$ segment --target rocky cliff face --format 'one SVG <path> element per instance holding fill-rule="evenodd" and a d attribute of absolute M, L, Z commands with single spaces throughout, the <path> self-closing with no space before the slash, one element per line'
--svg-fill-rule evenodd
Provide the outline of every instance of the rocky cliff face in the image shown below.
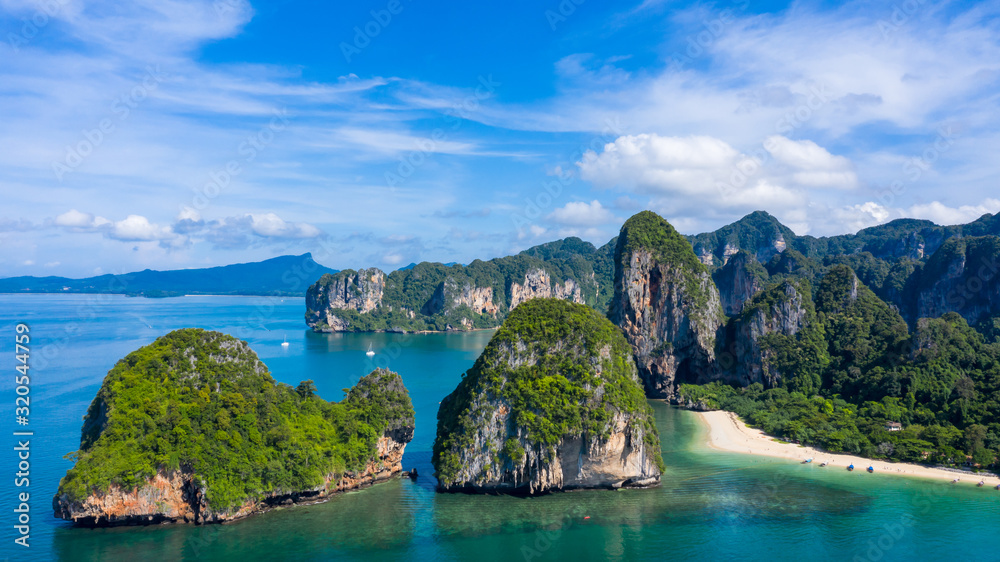
<path fill-rule="evenodd" d="M 756 255 L 758 262 L 764 263 L 770 260 L 773 256 L 784 252 L 787 247 L 783 234 L 778 233 L 769 245 L 758 248 Z"/>
<path fill-rule="evenodd" d="M 476 313 L 496 316 L 500 309 L 498 305 L 493 302 L 493 287 L 478 288 L 467 282 L 461 283 L 452 278 L 448 278 L 439 285 L 432 297 L 421 310 L 422 314 L 433 315 L 452 310 L 463 305 L 467 306 Z"/>
<path fill-rule="evenodd" d="M 649 406 L 645 400 L 628 344 L 612 324 L 592 309 L 557 299 L 534 299 L 514 309 L 457 389 L 441 402 L 433 460 L 442 491 L 495 492 L 532 494 L 580 488 L 611 488 L 652 485 L 660 480 L 659 442 Z"/>
<path fill-rule="evenodd" d="M 734 367 L 739 374 L 739 383 L 745 386 L 759 381 L 766 388 L 777 387 L 783 375 L 772 365 L 773 355 L 762 343 L 765 337 L 771 334 L 794 336 L 805 327 L 811 315 L 812 304 L 810 294 L 793 281 L 784 281 L 759 295 L 747 304 L 745 311 L 734 321 L 736 335 Z"/>
<path fill-rule="evenodd" d="M 983 237 L 953 238 L 947 241 L 929 260 L 921 275 L 917 300 L 917 318 L 936 318 L 950 312 L 957 312 L 971 325 L 991 317 L 1000 309 L 1000 237 L 985 236 Z"/>
<path fill-rule="evenodd" d="M 309 326 L 322 331 L 345 331 L 349 326 L 348 320 L 337 314 L 336 310 L 352 310 L 362 313 L 370 312 L 381 306 L 386 282 L 385 273 L 375 268 L 357 270 L 345 270 L 333 275 L 326 274 L 307 291 L 306 299 L 307 311 L 306 321 Z"/>
<path fill-rule="evenodd" d="M 717 270 L 713 275 L 713 279 L 720 293 L 720 298 L 725 315 L 735 316 L 740 314 L 745 303 L 765 286 L 768 276 L 767 271 L 756 261 L 755 257 L 744 251 L 740 251 L 732 256 L 723 267 Z"/>
<path fill-rule="evenodd" d="M 616 252 L 615 290 L 608 317 L 622 329 L 634 352 L 639 371 L 649 396 L 661 398 L 674 397 L 678 384 L 707 382 L 718 379 L 719 373 L 715 353 L 716 338 L 720 333 L 725 321 L 718 290 L 707 271 L 696 257 L 689 243 L 677 233 L 669 223 L 652 212 L 645 211 L 629 219 L 622 228 Z"/>
<path fill-rule="evenodd" d="M 544 270 L 540 269 L 527 271 L 523 283 L 511 283 L 510 288 L 510 309 L 514 308 L 521 303 L 534 298 L 554 298 L 563 299 L 582 304 L 583 300 L 580 286 L 574 279 L 568 279 L 562 284 L 552 282 L 551 276 Z"/>
<path fill-rule="evenodd" d="M 126 489 L 112 483 L 106 491 L 93 493 L 80 501 L 75 501 L 66 494 L 59 494 L 53 500 L 54 516 L 87 527 L 127 526 L 166 523 L 187 523 L 204 524 L 229 522 L 266 511 L 280 505 L 318 502 L 335 493 L 364 487 L 390 478 L 402 471 L 401 461 L 406 444 L 412 439 L 413 428 L 406 431 L 389 431 L 377 441 L 378 459 L 369 461 L 363 470 L 327 474 L 321 485 L 292 492 L 267 493 L 229 509 L 215 509 L 206 498 L 207 488 L 197 474 L 190 472 L 159 470 L 154 477 L 138 487 Z"/>
<path fill-rule="evenodd" d="M 419 264 L 409 271 L 397 271 L 387 276 L 379 269 L 346 270 L 334 275 L 325 275 L 307 290 L 306 324 L 317 332 L 364 331 L 404 331 L 409 327 L 416 330 L 446 331 L 496 327 L 508 312 L 521 303 L 536 298 L 558 298 L 584 304 L 584 288 L 578 280 L 569 278 L 561 283 L 555 282 L 549 272 L 540 267 L 530 268 L 519 279 L 515 273 L 498 271 L 480 261 L 468 266 L 442 266 L 438 264 Z M 595 274 L 592 270 L 583 280 L 596 293 L 600 291 Z M 485 282 L 498 284 L 482 286 L 476 284 Z M 505 283 L 497 283 L 497 277 L 504 278 Z"/>
<path fill-rule="evenodd" d="M 107 375 L 86 416 L 76 463 L 61 481 L 52 505 L 56 516 L 84 526 L 140 525 L 164 522 L 217 523 L 241 518 L 280 504 L 317 501 L 335 492 L 370 484 L 399 472 L 404 448 L 413 436 L 414 416 L 410 399 L 399 375 L 381 368 L 362 378 L 341 403 L 328 403 L 314 396 L 312 381 L 305 381 L 296 388 L 276 384 L 248 344 L 216 332 L 190 329 L 175 331 L 124 358 Z"/>

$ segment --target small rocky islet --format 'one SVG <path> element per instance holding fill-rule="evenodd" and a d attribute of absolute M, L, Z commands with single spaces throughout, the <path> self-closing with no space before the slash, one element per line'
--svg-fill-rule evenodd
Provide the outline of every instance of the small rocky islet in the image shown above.
<path fill-rule="evenodd" d="M 590 307 L 556 299 L 534 299 L 514 308 L 460 384 L 440 405 L 433 458 L 439 490 L 484 493 L 538 494 L 552 491 L 588 488 L 644 487 L 658 483 L 663 469 L 659 440 L 650 406 L 645 397 L 629 345 L 620 331 L 611 322 Z"/>
<path fill-rule="evenodd" d="M 304 381 L 296 387 L 277 383 L 247 343 L 221 333 L 194 329 L 175 330 L 125 357 L 108 373 L 84 420 L 80 449 L 72 455 L 76 462 L 61 481 L 53 501 L 55 516 L 85 526 L 139 525 L 169 522 L 216 523 L 231 521 L 281 505 L 318 501 L 334 493 L 369 485 L 400 473 L 403 450 L 414 434 L 414 410 L 400 375 L 379 369 L 362 378 L 339 403 L 329 403 L 316 396 L 313 381 Z"/>

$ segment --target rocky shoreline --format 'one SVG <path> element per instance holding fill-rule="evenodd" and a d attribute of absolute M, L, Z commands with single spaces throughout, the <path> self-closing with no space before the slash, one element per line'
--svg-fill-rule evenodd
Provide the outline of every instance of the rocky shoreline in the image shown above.
<path fill-rule="evenodd" d="M 104 494 L 93 494 L 81 502 L 71 502 L 64 493 L 53 498 L 54 516 L 73 522 L 75 526 L 93 528 L 166 524 L 226 524 L 277 509 L 298 505 L 310 505 L 322 503 L 341 493 L 366 488 L 378 483 L 413 474 L 402 470 L 401 462 L 406 443 L 412 438 L 413 429 L 389 432 L 379 440 L 380 462 L 370 462 L 363 472 L 332 475 L 318 488 L 278 494 L 247 502 L 234 510 L 213 513 L 205 499 L 205 489 L 195 482 L 194 474 L 179 471 L 159 472 L 143 487 L 127 492 L 113 485 Z"/>

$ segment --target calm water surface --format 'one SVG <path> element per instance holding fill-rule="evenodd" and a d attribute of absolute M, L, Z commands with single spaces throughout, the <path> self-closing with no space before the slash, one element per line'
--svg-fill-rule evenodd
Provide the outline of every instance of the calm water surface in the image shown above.
<path fill-rule="evenodd" d="M 4 339 L 12 375 L 0 378 L 4 451 L 14 446 L 13 334 L 16 322 L 28 322 L 32 331 L 31 492 L 32 526 L 30 550 L 14 545 L 12 508 L 17 490 L 12 484 L 17 462 L 12 453 L 0 458 L 5 485 L 0 486 L 4 532 L 0 555 L 15 560 L 418 560 L 695 559 L 718 560 L 1000 560 L 1000 492 L 882 475 L 855 473 L 705 450 L 706 430 L 693 414 L 653 402 L 667 469 L 661 487 L 645 490 L 575 492 L 531 498 L 435 494 L 430 460 L 438 402 L 455 387 L 493 333 L 410 335 L 317 335 L 304 329 L 302 299 L 195 297 L 156 300 L 110 296 L 60 295 L 0 295 L 0 342 Z M 404 469 L 418 468 L 419 480 L 398 480 L 336 497 L 324 504 L 284 509 L 223 526 L 162 526 L 145 528 L 77 529 L 51 516 L 50 499 L 70 463 L 62 456 L 78 448 L 81 419 L 107 371 L 124 355 L 181 326 L 219 330 L 249 341 L 278 381 L 293 384 L 313 378 L 322 397 L 339 401 L 345 389 L 376 367 L 388 367 L 402 374 L 418 416 L 416 433 L 403 458 Z M 372 359 L 364 355 L 370 343 L 379 353 Z"/>

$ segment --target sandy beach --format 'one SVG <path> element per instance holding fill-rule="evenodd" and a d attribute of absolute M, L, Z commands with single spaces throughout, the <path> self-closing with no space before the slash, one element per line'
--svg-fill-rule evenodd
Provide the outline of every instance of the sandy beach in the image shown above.
<path fill-rule="evenodd" d="M 828 463 L 827 469 L 844 470 L 853 463 L 856 472 L 865 472 L 870 465 L 875 469 L 875 475 L 884 474 L 928 478 L 951 481 L 959 479 L 956 485 L 968 485 L 975 486 L 982 480 L 986 481 L 985 487 L 993 488 L 1000 483 L 1000 478 L 969 473 L 963 473 L 911 464 L 869 459 L 845 454 L 834 454 L 820 451 L 810 447 L 780 442 L 764 434 L 760 430 L 748 427 L 734 413 L 722 411 L 696 412 L 710 427 L 708 444 L 711 448 L 732 452 L 788 459 L 799 463 L 812 457 L 814 464 Z"/>

